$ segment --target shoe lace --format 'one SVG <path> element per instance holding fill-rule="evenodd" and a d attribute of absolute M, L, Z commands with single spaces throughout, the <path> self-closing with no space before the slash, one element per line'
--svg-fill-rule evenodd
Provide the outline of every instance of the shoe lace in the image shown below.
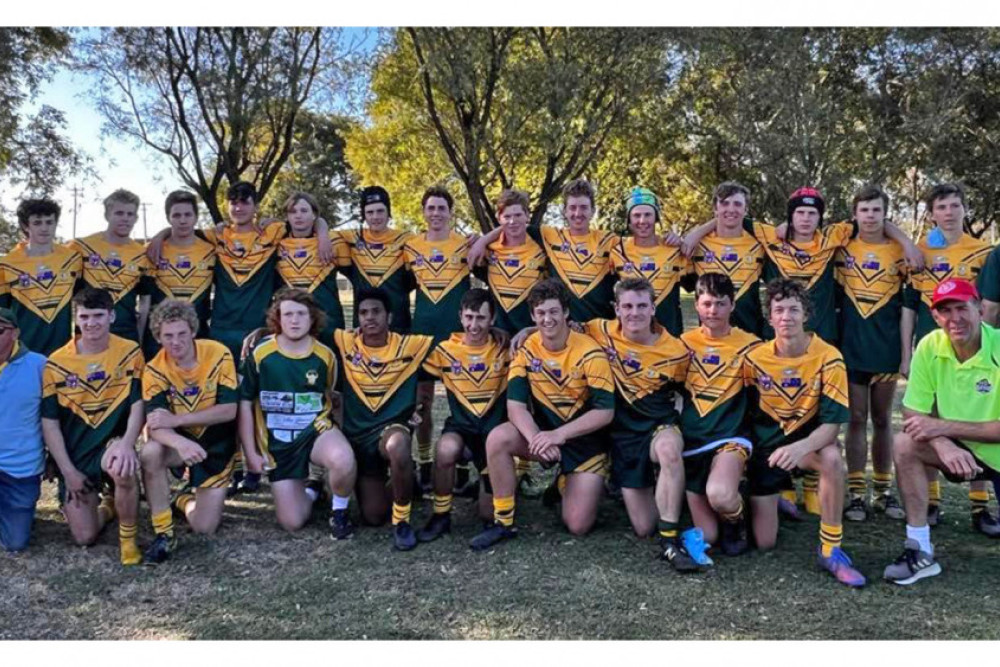
<path fill-rule="evenodd" d="M 841 548 L 837 547 L 833 549 L 830 557 L 833 562 L 840 565 L 844 565 L 849 567 L 853 565 L 852 561 L 848 555 Z"/>
<path fill-rule="evenodd" d="M 894 562 L 894 564 L 900 564 L 904 563 L 908 565 L 911 571 L 915 569 L 918 558 L 918 553 L 915 549 L 905 548 L 903 552 Z"/>

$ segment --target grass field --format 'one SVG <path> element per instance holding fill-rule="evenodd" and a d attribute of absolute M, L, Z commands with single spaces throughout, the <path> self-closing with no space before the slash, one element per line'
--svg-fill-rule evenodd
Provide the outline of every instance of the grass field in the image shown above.
<path fill-rule="evenodd" d="M 31 546 L 21 555 L 0 554 L 0 639 L 465 639 L 1000 639 L 1000 543 L 971 532 L 965 489 L 945 483 L 945 518 L 933 534 L 944 574 L 907 589 L 880 582 L 882 568 L 900 552 L 904 526 L 879 518 L 863 525 L 847 524 L 844 545 L 871 582 L 864 590 L 847 590 L 814 566 L 818 524 L 814 517 L 801 524 L 783 524 L 776 552 L 717 560 L 711 572 L 681 577 L 657 559 L 656 543 L 631 536 L 623 508 L 608 499 L 602 504 L 597 529 L 586 538 L 574 538 L 561 527 L 557 514 L 531 499 L 518 504 L 519 539 L 487 553 L 471 553 L 466 542 L 480 528 L 470 501 L 457 500 L 453 535 L 405 554 L 392 552 L 389 528 L 363 528 L 351 542 L 332 542 L 320 517 L 295 536 L 278 529 L 268 492 L 229 501 L 222 530 L 212 540 L 180 530 L 181 549 L 172 561 L 156 568 L 120 568 L 116 531 L 107 531 L 93 548 L 75 548 L 56 505 L 52 485 L 45 485 Z M 429 503 L 418 504 L 413 522 L 419 526 L 430 513 Z M 143 506 L 142 544 L 151 539 L 147 510 Z M 443 405 L 439 398 L 435 410 L 440 427 Z"/>

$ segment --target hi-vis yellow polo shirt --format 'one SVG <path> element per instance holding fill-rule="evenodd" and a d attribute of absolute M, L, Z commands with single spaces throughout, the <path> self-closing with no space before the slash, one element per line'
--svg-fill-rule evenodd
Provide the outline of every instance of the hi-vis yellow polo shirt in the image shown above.
<path fill-rule="evenodd" d="M 981 348 L 973 357 L 961 364 L 957 359 L 947 334 L 942 328 L 931 332 L 920 341 L 912 359 L 909 379 L 903 402 L 904 408 L 929 415 L 936 405 L 938 417 L 948 420 L 968 422 L 983 422 L 1000 420 L 1000 331 L 982 323 Z M 984 443 L 961 440 L 981 460 L 995 470 L 1000 470 L 1000 443 Z"/>

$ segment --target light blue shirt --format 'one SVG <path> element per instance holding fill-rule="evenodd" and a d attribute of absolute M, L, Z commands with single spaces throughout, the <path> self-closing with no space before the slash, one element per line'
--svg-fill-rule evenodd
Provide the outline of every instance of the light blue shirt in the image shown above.
<path fill-rule="evenodd" d="M 24 478 L 42 473 L 44 469 L 44 448 L 41 425 L 42 375 L 46 360 L 44 356 L 27 350 L 25 346 L 18 343 L 10 360 L 5 364 L 0 365 L 0 470 L 13 478 Z"/>

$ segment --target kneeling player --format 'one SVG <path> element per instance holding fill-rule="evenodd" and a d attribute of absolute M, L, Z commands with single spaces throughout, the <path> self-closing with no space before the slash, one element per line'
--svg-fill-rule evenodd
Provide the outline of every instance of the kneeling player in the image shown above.
<path fill-rule="evenodd" d="M 75 542 L 82 546 L 93 544 L 104 527 L 117 513 L 119 518 L 120 557 L 123 565 L 138 565 L 143 558 L 136 542 L 139 489 L 137 474 L 140 465 L 134 448 L 144 423 L 141 393 L 142 355 L 137 343 L 109 334 L 114 318 L 114 301 L 106 290 L 86 287 L 74 297 L 75 323 L 81 334 L 50 355 L 43 374 L 42 426 L 44 440 L 60 472 L 60 500 L 64 502 L 63 510 Z M 114 503 L 98 499 L 98 491 L 107 477 L 113 483 Z"/>
<path fill-rule="evenodd" d="M 754 449 L 749 462 L 748 476 L 752 507 L 754 535 L 759 549 L 770 549 L 775 545 L 778 531 L 778 492 L 789 483 L 789 473 L 810 470 L 819 472 L 820 528 L 820 550 L 818 564 L 845 585 L 859 587 L 865 585 L 865 577 L 851 565 L 851 560 L 841 547 L 844 494 L 844 465 L 837 440 L 840 424 L 849 421 L 846 369 L 841 353 L 816 335 L 803 330 L 812 308 L 805 286 L 796 280 L 776 279 L 767 284 L 765 309 L 776 337 L 747 353 L 743 376 L 752 396 Z"/>
<path fill-rule="evenodd" d="M 277 292 L 267 313 L 267 326 L 272 335 L 261 340 L 246 358 L 240 390 L 239 434 L 248 468 L 252 472 L 268 471 L 279 524 L 288 531 L 299 530 L 309 518 L 315 496 L 306 491 L 310 462 L 325 469 L 332 496 L 331 534 L 334 539 L 350 538 L 353 533 L 347 510 L 356 475 L 356 465 L 350 446 L 331 418 L 331 392 L 337 378 L 337 362 L 332 350 L 316 340 L 315 336 L 322 330 L 325 316 L 310 293 L 296 288 L 283 288 Z"/>
<path fill-rule="evenodd" d="M 380 525 L 385 522 L 391 502 L 395 549 L 403 551 L 414 549 L 418 541 L 410 522 L 413 487 L 412 422 L 417 407 L 417 383 L 422 377 L 421 367 L 431 349 L 431 336 L 401 335 L 390 331 L 390 297 L 382 288 L 365 288 L 355 291 L 355 319 L 360 333 L 344 330 L 335 330 L 334 337 L 342 361 L 344 378 L 341 384 L 343 397 L 344 431 L 357 457 L 359 472 L 358 495 L 363 519 L 369 524 Z M 386 491 L 387 476 L 391 478 L 391 494 Z"/>
<path fill-rule="evenodd" d="M 188 466 L 190 487 L 177 496 L 176 507 L 196 533 L 213 534 L 221 521 L 226 492 L 235 463 L 236 445 L 233 423 L 237 415 L 237 380 L 234 360 L 225 345 L 212 340 L 194 340 L 199 328 L 198 312 L 192 303 L 166 299 L 155 308 L 150 319 L 150 331 L 161 349 L 142 372 L 143 397 L 147 414 L 148 437 L 140 453 L 146 498 L 149 505 L 156 538 L 144 554 L 146 563 L 161 563 L 169 557 L 176 545 L 167 476 L 167 468 Z"/>
<path fill-rule="evenodd" d="M 680 336 L 690 353 L 681 420 L 685 449 L 684 455 L 689 507 L 695 524 L 703 531 L 706 542 L 713 544 L 721 537 L 720 547 L 727 556 L 737 556 L 748 549 L 743 499 L 739 487 L 752 447 L 747 435 L 746 417 L 748 402 L 743 383 L 743 367 L 746 354 L 761 342 L 757 337 L 729 324 L 735 301 L 735 291 L 732 281 L 725 274 L 709 273 L 698 277 L 695 288 L 696 306 L 701 326 Z"/>
<path fill-rule="evenodd" d="M 450 531 L 452 496 L 455 480 L 455 467 L 467 448 L 480 475 L 479 513 L 486 521 L 492 517 L 492 492 L 486 466 L 486 439 L 491 430 L 506 421 L 506 391 L 509 360 L 506 347 L 495 340 L 490 333 L 494 317 L 494 305 L 487 290 L 476 288 L 468 291 L 463 295 L 459 306 L 461 323 L 464 332 L 438 344 L 425 362 L 424 370 L 432 376 L 441 378 L 446 390 L 450 411 L 437 444 L 434 461 L 434 512 L 427 524 L 417 535 L 419 541 L 431 541 Z"/>
<path fill-rule="evenodd" d="M 614 380 L 604 350 L 589 336 L 571 331 L 568 324 L 570 297 L 568 290 L 556 280 L 548 279 L 534 286 L 527 299 L 538 331 L 528 336 L 512 361 L 509 376 L 507 409 L 510 421 L 494 429 L 487 438 L 487 462 L 494 493 L 494 524 L 472 539 L 471 546 L 474 550 L 486 549 L 503 540 L 516 536 L 514 517 L 516 479 L 515 456 L 550 464 L 559 463 L 565 482 L 561 517 L 572 534 L 581 535 L 589 531 L 594 522 L 607 471 L 607 441 L 603 429 L 614 419 Z"/>
<path fill-rule="evenodd" d="M 617 283 L 614 289 L 617 320 L 594 319 L 586 324 L 586 332 L 606 351 L 614 377 L 617 405 L 610 429 L 612 482 L 620 488 L 633 529 L 638 536 L 646 537 L 658 528 L 663 558 L 679 572 L 693 572 L 699 569 L 679 539 L 679 523 L 684 497 L 683 441 L 677 428 L 678 416 L 674 403 L 674 392 L 683 382 L 687 370 L 689 355 L 683 344 L 654 320 L 655 298 L 652 285 L 643 278 L 628 278 Z M 653 462 L 659 465 L 659 474 L 654 478 Z"/>

